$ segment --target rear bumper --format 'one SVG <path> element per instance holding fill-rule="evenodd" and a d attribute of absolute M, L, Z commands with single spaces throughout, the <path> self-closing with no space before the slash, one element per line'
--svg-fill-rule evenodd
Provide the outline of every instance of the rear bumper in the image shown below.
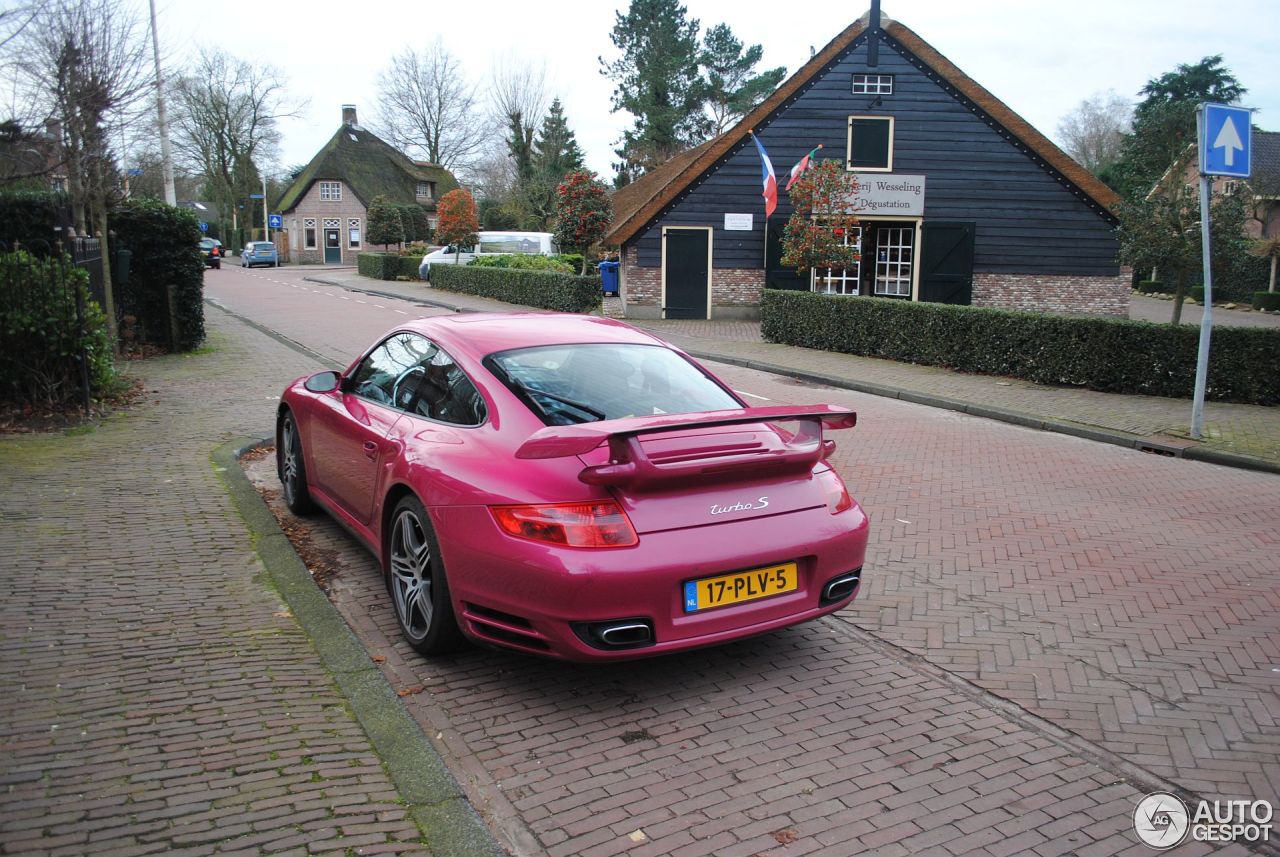
<path fill-rule="evenodd" d="M 857 596 L 858 586 L 831 603 L 822 602 L 822 589 L 829 581 L 863 567 L 868 532 L 867 519 L 858 505 L 832 516 L 825 508 L 694 528 L 641 535 L 639 544 L 631 548 L 600 550 L 567 549 L 511 538 L 500 531 L 485 507 L 439 508 L 431 509 L 445 561 L 454 605 L 462 630 L 473 639 L 543 655 L 577 661 L 608 661 L 652 656 L 727 642 L 803 622 L 837 611 Z M 688 580 L 796 561 L 800 586 L 792 592 L 692 613 L 684 611 L 683 586 Z M 616 620 L 651 622 L 653 642 L 611 649 L 589 644 L 573 627 Z"/>

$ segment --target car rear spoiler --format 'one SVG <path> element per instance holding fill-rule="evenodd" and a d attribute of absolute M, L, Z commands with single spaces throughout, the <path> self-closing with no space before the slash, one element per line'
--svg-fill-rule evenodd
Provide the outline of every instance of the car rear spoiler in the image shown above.
<path fill-rule="evenodd" d="M 590 484 L 615 485 L 639 482 L 664 482 L 699 476 L 712 476 L 748 466 L 754 471 L 806 471 L 830 454 L 835 443 L 823 439 L 823 428 L 838 429 L 852 428 L 856 423 L 856 412 L 828 405 L 778 406 L 618 419 L 562 426 L 550 426 L 531 435 L 515 452 L 518 459 L 547 459 L 587 454 L 607 441 L 610 449 L 610 463 L 584 468 L 579 479 Z M 639 441 L 640 436 L 681 430 L 785 421 L 800 421 L 800 428 L 779 450 L 726 448 L 672 464 L 656 464 L 646 454 Z"/>

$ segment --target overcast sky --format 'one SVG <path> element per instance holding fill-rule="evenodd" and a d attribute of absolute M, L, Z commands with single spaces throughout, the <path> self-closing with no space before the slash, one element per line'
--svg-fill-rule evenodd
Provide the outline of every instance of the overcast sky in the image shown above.
<path fill-rule="evenodd" d="M 342 103 L 356 103 L 361 119 L 372 118 L 378 72 L 405 46 L 423 47 L 439 34 L 474 80 L 486 80 L 497 57 L 545 63 L 552 93 L 560 96 L 590 168 L 609 178 L 613 147 L 630 117 L 609 112 L 612 82 L 600 75 L 598 58 L 618 55 L 608 37 L 618 11 L 625 12 L 626 2 L 541 2 L 492 0 L 471 4 L 377 0 L 354 4 L 279 2 L 157 0 L 163 51 L 173 58 L 165 73 L 176 72 L 193 45 L 217 45 L 246 60 L 268 62 L 282 70 L 292 94 L 310 102 L 302 117 L 282 124 L 281 166 L 307 162 L 338 127 Z M 1267 130 L 1280 130 L 1280 11 L 1275 0 L 1235 0 L 1227 5 L 1188 0 L 1076 0 L 1070 3 L 1039 0 L 883 0 L 883 13 L 902 22 L 1047 136 L 1056 140 L 1059 119 L 1092 93 L 1112 89 L 1131 99 L 1148 79 L 1217 52 L 1248 91 L 1242 103 L 1257 110 L 1254 123 Z M 726 0 L 687 0 L 688 14 L 705 28 L 724 21 L 745 43 L 764 45 L 763 68 L 785 65 L 789 75 L 869 7 L 869 0 L 848 4 L 842 16 L 831 12 L 831 4 L 770 5 L 770 17 L 757 13 L 763 4 Z"/>

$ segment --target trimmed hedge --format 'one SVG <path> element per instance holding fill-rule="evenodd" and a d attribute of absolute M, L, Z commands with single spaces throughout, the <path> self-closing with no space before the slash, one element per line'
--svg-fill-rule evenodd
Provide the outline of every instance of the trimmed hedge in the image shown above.
<path fill-rule="evenodd" d="M 431 270 L 432 285 L 441 289 L 561 312 L 580 313 L 591 312 L 602 305 L 602 287 L 600 278 L 559 273 L 449 265 L 435 265 Z"/>
<path fill-rule="evenodd" d="M 1199 328 L 1194 325 L 1168 325 L 1117 319 L 1062 316 L 1017 311 L 902 301 L 884 298 L 828 296 L 804 292 L 765 289 L 761 307 L 761 333 L 770 342 L 951 368 L 966 372 L 1017 377 L 1043 384 L 1077 386 L 1100 391 L 1189 398 L 1193 391 Z M 1214 329 L 1207 396 L 1214 399 L 1270 405 L 1280 403 L 1280 329 L 1223 327 Z"/>
<path fill-rule="evenodd" d="M 376 280 L 394 280 L 399 272 L 399 256 L 394 253 L 360 253 L 356 258 L 356 270 L 363 276 L 370 276 Z"/>
<path fill-rule="evenodd" d="M 135 315 L 144 342 L 173 347 L 179 351 L 193 350 L 204 340 L 203 281 L 205 266 L 197 245 L 202 237 L 195 212 L 188 209 L 175 207 L 153 199 L 133 198 L 123 202 L 109 213 L 109 228 L 116 232 L 116 245 L 132 253 L 128 284 L 117 284 L 117 306 L 122 315 Z M 177 329 L 177 342 L 170 343 L 167 289 L 175 288 L 173 312 Z"/>
<path fill-rule="evenodd" d="M 49 191 L 16 191 L 0 193 L 0 240 L 7 250 L 14 250 L 14 241 L 20 244 L 21 248 L 41 257 L 51 256 L 56 249 L 55 243 L 59 236 L 57 230 L 61 210 L 70 204 L 65 194 Z"/>
<path fill-rule="evenodd" d="M 1164 291 L 1164 286 L 1161 281 L 1153 280 L 1145 280 L 1137 283 L 1137 290 L 1143 294 L 1147 294 L 1160 293 Z"/>
<path fill-rule="evenodd" d="M 1193 286 L 1188 289 L 1188 296 L 1198 304 L 1204 304 L 1204 286 Z M 1215 291 L 1215 295 L 1221 301 L 1222 296 Z"/>
<path fill-rule="evenodd" d="M 1253 309 L 1280 310 L 1280 292 L 1276 292 L 1258 291 L 1253 294 L 1252 303 Z"/>

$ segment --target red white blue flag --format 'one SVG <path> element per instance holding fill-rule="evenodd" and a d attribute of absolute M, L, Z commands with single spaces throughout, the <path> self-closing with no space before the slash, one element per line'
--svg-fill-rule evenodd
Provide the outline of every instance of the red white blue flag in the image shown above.
<path fill-rule="evenodd" d="M 759 139 L 752 132 L 748 131 L 757 148 L 762 162 L 762 176 L 763 188 L 762 195 L 765 201 L 766 220 L 775 211 L 777 204 L 777 185 L 775 173 L 771 161 Z"/>
<path fill-rule="evenodd" d="M 803 157 L 791 170 L 790 177 L 785 189 L 788 192 L 794 184 L 808 167 L 811 161 L 819 150 L 824 146 L 820 144 Z"/>

